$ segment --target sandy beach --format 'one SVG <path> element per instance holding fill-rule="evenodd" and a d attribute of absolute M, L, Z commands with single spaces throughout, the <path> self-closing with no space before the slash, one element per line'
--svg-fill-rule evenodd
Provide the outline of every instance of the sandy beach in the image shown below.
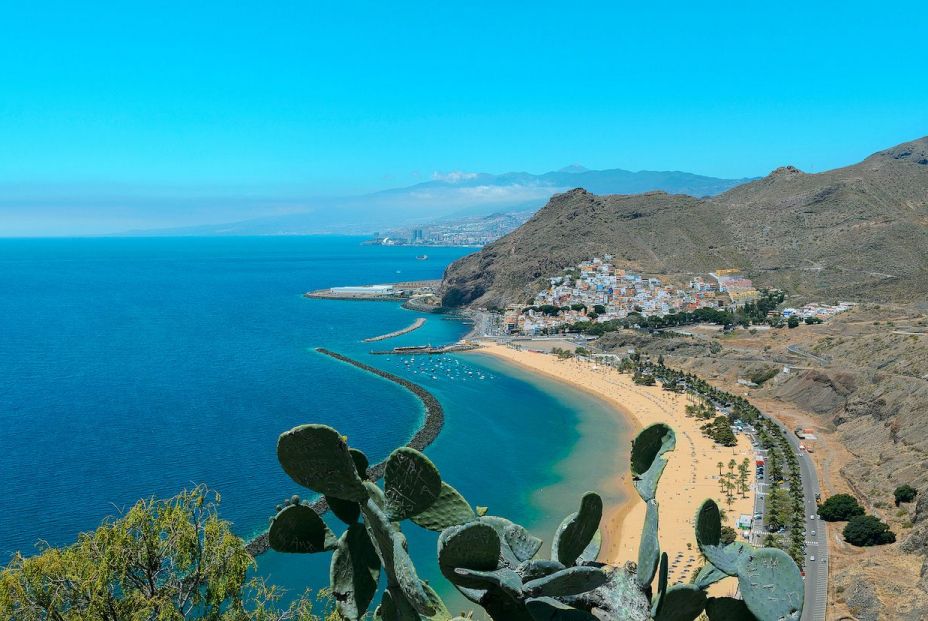
<path fill-rule="evenodd" d="M 753 490 L 744 499 L 737 495 L 732 505 L 728 505 L 720 488 L 718 463 L 722 461 L 724 472 L 733 458 L 739 464 L 746 456 L 753 462 L 753 450 L 747 437 L 738 433 L 737 447 L 722 447 L 705 437 L 700 430 L 701 421 L 686 415 L 687 396 L 663 391 L 659 386 L 647 387 L 634 384 L 630 375 L 620 373 L 612 368 L 573 359 L 561 360 L 554 356 L 494 344 L 481 346 L 480 351 L 569 384 L 593 394 L 614 406 L 617 416 L 625 417 L 636 435 L 638 430 L 657 422 L 667 423 L 676 431 L 676 449 L 668 455 L 668 463 L 661 480 L 657 497 L 660 509 L 659 535 L 662 550 L 668 553 L 670 564 L 670 583 L 688 582 L 702 564 L 696 543 L 693 524 L 695 511 L 704 499 L 713 497 L 726 514 L 726 523 L 734 528 L 740 515 L 753 515 Z M 607 507 L 602 528 L 604 539 L 600 560 L 615 564 L 636 560 L 641 528 L 645 518 L 645 507 L 632 486 L 629 473 L 624 471 L 601 485 L 624 487 L 627 501 L 618 506 Z M 733 594 L 737 584 L 734 579 L 726 579 L 709 589 L 713 595 Z M 631 446 L 624 441 L 616 450 L 628 455 Z M 752 486 L 754 482 L 754 467 L 749 469 Z"/>

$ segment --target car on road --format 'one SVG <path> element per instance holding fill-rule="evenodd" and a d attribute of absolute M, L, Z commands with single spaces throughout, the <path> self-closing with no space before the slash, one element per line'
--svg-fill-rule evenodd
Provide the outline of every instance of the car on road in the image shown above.
<path fill-rule="evenodd" d="M 815 536 L 816 535 L 816 531 L 814 530 L 812 530 L 811 533 L 812 536 Z"/>
<path fill-rule="evenodd" d="M 813 555 L 810 556 L 810 561 L 815 561 L 815 556 Z"/>

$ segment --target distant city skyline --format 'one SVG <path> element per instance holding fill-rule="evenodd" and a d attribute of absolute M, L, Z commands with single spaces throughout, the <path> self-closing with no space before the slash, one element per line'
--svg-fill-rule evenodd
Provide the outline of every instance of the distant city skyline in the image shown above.
<path fill-rule="evenodd" d="M 920 56 L 905 52 L 906 41 L 919 41 L 928 12 L 922 3 L 899 2 L 874 10 L 871 4 L 717 8 L 685 3 L 655 7 L 594 3 L 566 11 L 561 3 L 437 5 L 264 3 L 170 3 L 151 8 L 104 2 L 90 6 L 52 2 L 6 6 L 0 29 L 0 138 L 0 236 L 115 232 L 127 229 L 212 223 L 298 212 L 320 197 L 351 196 L 435 179 L 460 180 L 477 173 L 546 172 L 576 163 L 592 169 L 675 170 L 722 178 L 754 177 L 788 163 L 813 172 L 850 164 L 881 148 L 928 134 L 928 82 Z"/>

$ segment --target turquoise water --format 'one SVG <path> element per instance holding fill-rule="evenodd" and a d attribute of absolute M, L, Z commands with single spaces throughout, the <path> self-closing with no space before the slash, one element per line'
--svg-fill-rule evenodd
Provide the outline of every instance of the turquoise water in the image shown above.
<path fill-rule="evenodd" d="M 409 439 L 423 415 L 418 401 L 400 387 L 311 351 L 320 345 L 412 379 L 432 391 L 446 408 L 446 428 L 427 452 L 442 472 L 470 501 L 534 527 L 545 539 L 586 488 L 596 488 L 619 464 L 626 447 L 612 442 L 620 431 L 605 405 L 577 391 L 544 381 L 482 355 L 410 358 L 370 355 L 361 339 L 403 328 L 421 315 L 391 303 L 325 301 L 302 298 L 303 291 L 336 285 L 437 278 L 448 263 L 471 250 L 453 248 L 429 249 L 429 261 L 416 261 L 417 249 L 361 246 L 357 238 L 309 237 L 0 240 L 0 470 L 4 479 L 0 525 L 0 557 L 5 560 L 14 550 L 32 551 L 36 540 L 63 545 L 140 497 L 170 495 L 201 482 L 222 493 L 222 513 L 243 536 L 262 529 L 280 499 L 302 492 L 280 469 L 273 452 L 278 433 L 303 422 L 332 423 L 375 462 Z M 324 585 L 328 558 L 269 554 L 259 560 L 259 573 L 290 589 Z M 468 329 L 458 322 L 430 315 L 421 330 L 375 345 L 442 343 L 458 340 Z M 433 536 L 409 524 L 405 529 L 424 576 L 437 580 Z M 573 450 L 582 438 L 585 450 Z"/>

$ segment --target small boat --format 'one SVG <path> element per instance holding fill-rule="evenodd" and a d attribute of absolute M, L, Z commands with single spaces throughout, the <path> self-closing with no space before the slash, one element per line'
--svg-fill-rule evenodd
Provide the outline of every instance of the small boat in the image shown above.
<path fill-rule="evenodd" d="M 421 261 L 426 260 L 429 258 L 428 255 L 424 254 L 422 255 L 420 255 L 416 256 L 416 259 Z"/>

